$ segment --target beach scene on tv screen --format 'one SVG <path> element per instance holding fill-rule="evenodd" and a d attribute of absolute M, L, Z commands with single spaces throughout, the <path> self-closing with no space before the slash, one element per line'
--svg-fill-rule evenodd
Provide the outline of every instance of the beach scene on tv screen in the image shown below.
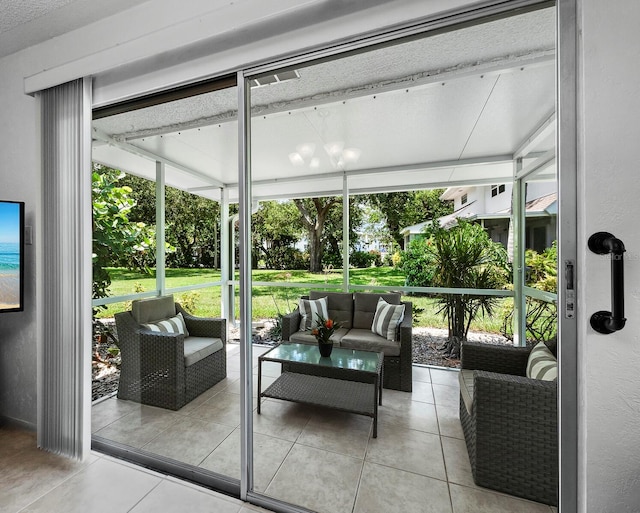
<path fill-rule="evenodd" d="M 20 300 L 20 211 L 20 204 L 0 203 L 0 309 L 5 309 L 18 308 Z"/>

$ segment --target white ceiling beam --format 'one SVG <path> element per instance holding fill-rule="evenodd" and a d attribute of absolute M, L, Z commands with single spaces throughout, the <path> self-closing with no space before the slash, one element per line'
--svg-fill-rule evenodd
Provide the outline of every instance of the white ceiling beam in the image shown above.
<path fill-rule="evenodd" d="M 206 174 L 166 158 L 162 157 L 128 142 L 119 141 L 100 130 L 94 127 L 92 131 L 94 139 L 105 143 L 131 153 L 151 160 L 156 162 L 160 162 L 166 165 L 184 172 L 211 184 L 210 188 L 225 188 L 225 184 Z"/>
<path fill-rule="evenodd" d="M 532 131 L 518 147 L 514 153 L 514 160 L 523 157 L 527 157 L 533 148 L 535 148 L 538 144 L 556 130 L 556 114 L 554 110 L 550 115 L 546 116 L 542 122 Z"/>
<path fill-rule="evenodd" d="M 516 174 L 515 179 L 522 179 L 527 177 L 535 172 L 543 169 L 553 164 L 556 160 L 556 155 L 555 148 L 550 150 L 537 157 L 526 165 Z"/>

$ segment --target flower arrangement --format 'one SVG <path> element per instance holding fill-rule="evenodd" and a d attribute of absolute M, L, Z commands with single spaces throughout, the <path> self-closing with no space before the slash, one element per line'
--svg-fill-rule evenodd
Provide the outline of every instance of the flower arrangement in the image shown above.
<path fill-rule="evenodd" d="M 310 333 L 315 336 L 318 342 L 325 344 L 331 343 L 330 338 L 340 326 L 340 324 L 335 322 L 331 319 L 326 319 L 326 320 L 321 317 L 320 316 L 315 327 Z"/>

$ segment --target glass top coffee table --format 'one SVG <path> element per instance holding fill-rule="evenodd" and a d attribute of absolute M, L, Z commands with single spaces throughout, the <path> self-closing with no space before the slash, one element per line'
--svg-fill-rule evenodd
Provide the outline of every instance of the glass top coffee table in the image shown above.
<path fill-rule="evenodd" d="M 258 395 L 257 414 L 261 412 L 260 398 L 266 397 L 307 404 L 326 407 L 342 411 L 373 417 L 373 438 L 377 437 L 378 404 L 382 404 L 382 382 L 383 353 L 334 347 L 330 357 L 321 357 L 317 345 L 282 343 L 259 357 L 258 362 Z M 296 372 L 283 372 L 266 390 L 262 391 L 262 365 L 264 361 L 278 362 L 286 364 L 295 364 Z"/>

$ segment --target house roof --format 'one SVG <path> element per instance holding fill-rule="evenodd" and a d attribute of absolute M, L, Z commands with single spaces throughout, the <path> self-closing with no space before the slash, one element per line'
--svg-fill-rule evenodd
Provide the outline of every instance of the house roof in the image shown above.
<path fill-rule="evenodd" d="M 512 180 L 514 157 L 536 133 L 535 144 L 526 149 L 540 153 L 553 150 L 555 143 L 555 9 L 546 8 L 434 35 L 297 68 L 292 79 L 283 81 L 263 75 L 256 77 L 272 84 L 251 88 L 252 120 L 252 195 L 258 200 L 343 194 L 343 177 L 347 175 L 350 194 L 485 184 Z M 219 201 L 222 187 L 228 189 L 230 202 L 238 201 L 237 90 L 230 88 L 94 120 L 93 125 L 93 160 L 155 181 L 156 161 L 165 162 L 166 184 Z"/>

